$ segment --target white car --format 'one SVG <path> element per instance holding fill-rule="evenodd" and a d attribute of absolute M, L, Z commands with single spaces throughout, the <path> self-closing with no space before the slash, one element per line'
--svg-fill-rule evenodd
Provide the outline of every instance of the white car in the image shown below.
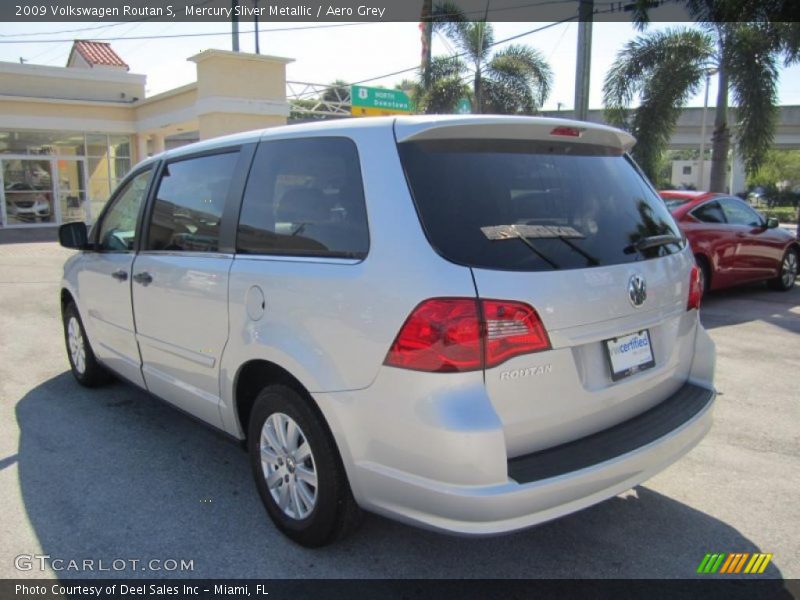
<path fill-rule="evenodd" d="M 660 198 L 626 153 L 635 141 L 625 132 L 594 124 L 528 117 L 451 116 L 355 119 L 277 128 L 206 141 L 166 152 L 137 165 L 120 186 L 88 235 L 81 222 L 61 226 L 61 244 L 82 250 L 65 263 L 61 302 L 69 360 L 77 382 L 94 387 L 116 374 L 247 444 L 258 491 L 273 522 L 291 539 L 308 546 L 321 546 L 352 530 L 362 509 L 428 528 L 462 534 L 496 534 L 529 527 L 600 502 L 642 482 L 680 458 L 702 439 L 711 425 L 715 349 L 697 317 L 701 291 L 692 252 Z"/>
<path fill-rule="evenodd" d="M 47 197 L 47 192 L 40 191 L 28 184 L 22 183 L 14 183 L 5 189 L 6 204 L 8 215 L 12 216 L 21 221 L 39 222 L 49 221 L 51 216 L 51 204 Z"/>

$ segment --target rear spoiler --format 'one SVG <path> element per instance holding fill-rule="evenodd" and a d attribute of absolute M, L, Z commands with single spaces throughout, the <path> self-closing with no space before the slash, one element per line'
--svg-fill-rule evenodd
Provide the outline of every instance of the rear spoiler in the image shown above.
<path fill-rule="evenodd" d="M 398 143 L 427 140 L 477 139 L 506 139 L 510 140 L 563 141 L 579 144 L 588 144 L 612 148 L 626 152 L 636 143 L 635 138 L 624 131 L 600 124 L 561 119 L 537 117 L 497 116 L 480 115 L 468 116 L 455 116 L 450 115 L 438 117 L 398 117 L 395 121 L 395 135 Z"/>

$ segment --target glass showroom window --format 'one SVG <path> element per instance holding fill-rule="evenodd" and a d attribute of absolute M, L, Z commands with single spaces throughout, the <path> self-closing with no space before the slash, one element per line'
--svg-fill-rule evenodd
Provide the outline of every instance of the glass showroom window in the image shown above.
<path fill-rule="evenodd" d="M 89 176 L 89 195 L 91 206 L 91 219 L 94 220 L 103 208 L 112 190 L 116 188 L 120 180 L 129 172 L 131 167 L 130 140 L 129 136 L 123 136 L 99 134 L 86 134 L 87 165 Z"/>
<path fill-rule="evenodd" d="M 42 224 L 50 225 L 79 220 L 94 221 L 107 200 L 111 191 L 131 168 L 130 136 L 64 131 L 0 131 L 0 174 L 3 178 L 0 196 L 0 215 L 3 227 Z"/>

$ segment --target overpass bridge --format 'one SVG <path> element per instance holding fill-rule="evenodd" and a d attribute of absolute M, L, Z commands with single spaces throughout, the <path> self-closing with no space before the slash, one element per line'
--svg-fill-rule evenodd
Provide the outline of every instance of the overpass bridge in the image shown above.
<path fill-rule="evenodd" d="M 669 149 L 677 150 L 684 149 L 700 149 L 703 107 L 684 109 L 676 125 L 669 143 Z M 800 105 L 780 106 L 773 142 L 774 147 L 781 149 L 800 149 Z M 746 191 L 744 164 L 735 154 L 730 175 L 729 190 L 734 193 Z M 715 113 L 715 107 L 708 107 L 706 115 L 706 139 L 705 148 L 710 150 Z M 605 123 L 602 109 L 589 110 L 588 122 Z M 544 111 L 542 115 L 554 117 L 560 116 L 568 118 L 572 116 L 572 111 Z M 736 109 L 731 107 L 729 123 L 736 123 Z M 735 144 L 732 140 L 732 147 L 735 152 Z"/>

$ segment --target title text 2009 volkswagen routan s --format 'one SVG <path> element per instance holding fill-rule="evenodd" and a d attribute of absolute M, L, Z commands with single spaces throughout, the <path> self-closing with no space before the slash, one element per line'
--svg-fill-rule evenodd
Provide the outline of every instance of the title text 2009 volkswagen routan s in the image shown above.
<path fill-rule="evenodd" d="M 661 200 L 625 152 L 635 141 L 626 133 L 599 125 L 539 118 L 447 116 L 360 119 L 285 127 L 215 139 L 166 152 L 138 164 L 115 192 L 89 234 L 82 223 L 61 226 L 61 243 L 81 250 L 65 263 L 61 302 L 68 355 L 75 378 L 86 386 L 99 385 L 114 373 L 247 444 L 258 491 L 274 524 L 293 540 L 310 547 L 325 544 L 353 529 L 362 508 L 423 527 L 464 534 L 492 534 L 520 529 L 582 509 L 639 484 L 689 451 L 710 429 L 715 347 L 697 319 L 701 292 L 692 252 Z"/>

